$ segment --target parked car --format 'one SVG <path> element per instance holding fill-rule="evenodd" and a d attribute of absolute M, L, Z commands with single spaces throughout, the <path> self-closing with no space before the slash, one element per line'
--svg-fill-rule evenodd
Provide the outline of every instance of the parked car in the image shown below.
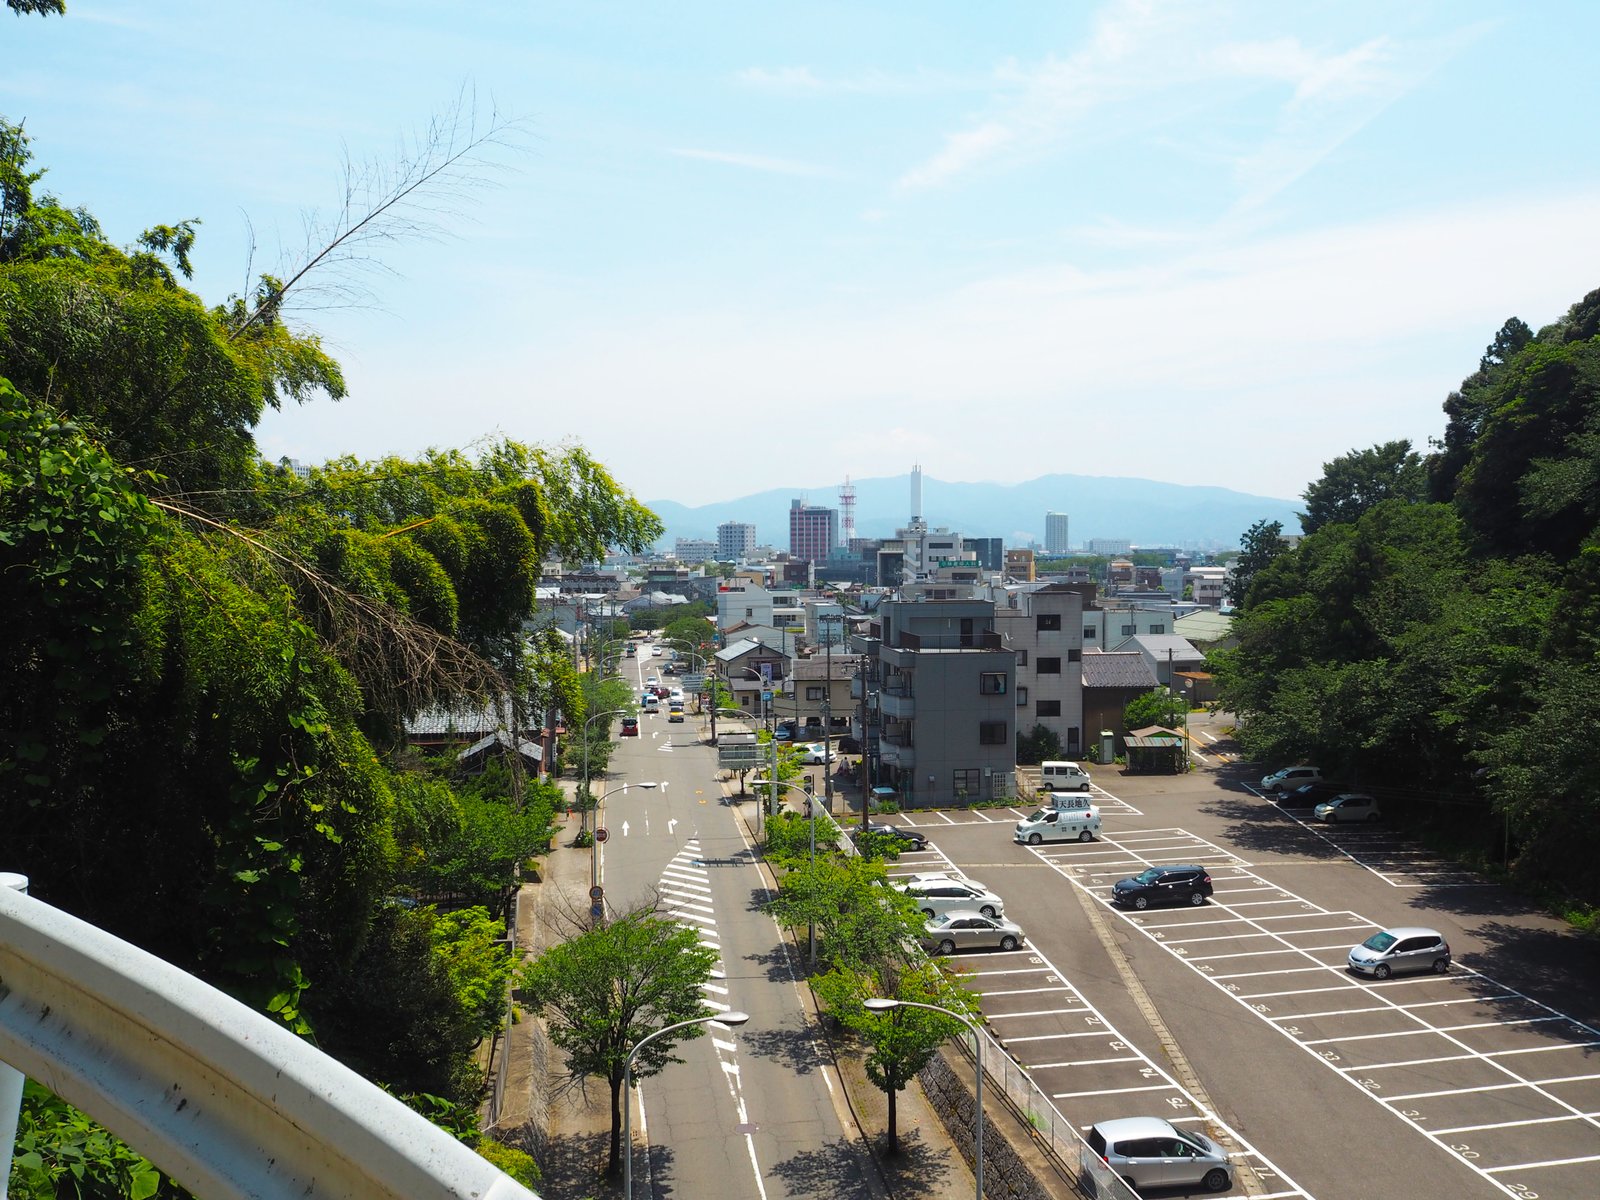
<path fill-rule="evenodd" d="M 1069 761 L 1046 761 L 1041 764 L 1041 788 L 1050 791 L 1088 791 L 1091 786 L 1090 776 L 1078 763 Z"/>
<path fill-rule="evenodd" d="M 653 645 L 651 648 L 651 653 L 653 657 L 660 657 L 663 653 L 663 648 L 659 645 Z"/>
<path fill-rule="evenodd" d="M 818 765 L 825 764 L 829 757 L 826 745 L 822 743 L 809 743 L 798 747 L 798 753 L 801 763 L 805 765 Z"/>
<path fill-rule="evenodd" d="M 1320 768 L 1304 765 L 1282 768 L 1263 777 L 1259 786 L 1262 791 L 1269 793 L 1283 792 L 1322 778 Z"/>
<path fill-rule="evenodd" d="M 984 916 L 993 917 L 1003 914 L 1004 902 L 999 896 L 973 881 L 947 877 L 940 878 L 927 877 L 894 883 L 892 887 L 913 899 L 924 916 L 931 917 L 958 910 L 974 910 Z"/>
<path fill-rule="evenodd" d="M 859 740 L 853 737 L 842 737 L 838 740 L 837 749 L 840 754 L 858 754 L 862 752 Z"/>
<path fill-rule="evenodd" d="M 1196 1129 L 1180 1129 L 1165 1119 L 1154 1117 L 1132 1117 L 1099 1122 L 1091 1127 L 1087 1140 L 1091 1149 L 1128 1185 L 1137 1190 L 1199 1184 L 1210 1191 L 1223 1191 L 1232 1185 L 1233 1174 L 1228 1152 Z"/>
<path fill-rule="evenodd" d="M 637 717 L 630 716 L 622 717 L 620 736 L 625 737 L 633 736 L 636 737 L 639 735 L 639 723 Z"/>
<path fill-rule="evenodd" d="M 885 823 L 869 822 L 868 829 L 872 832 L 895 838 L 907 844 L 914 850 L 924 850 L 928 844 L 928 839 L 918 831 Z M 859 836 L 859 825 L 852 833 L 853 838 Z"/>
<path fill-rule="evenodd" d="M 1347 961 L 1350 971 L 1382 980 L 1395 973 L 1429 971 L 1439 974 L 1448 973 L 1452 960 L 1449 945 L 1441 934 L 1434 930 L 1418 927 L 1396 927 L 1378 932 L 1350 950 Z"/>
<path fill-rule="evenodd" d="M 1082 807 L 1051 806 L 1039 808 L 1015 826 L 1013 840 L 1019 844 L 1037 845 L 1045 841 L 1075 840 L 1082 842 L 1092 841 L 1102 824 L 1102 818 L 1095 808 L 1080 797 L 1073 797 Z"/>
<path fill-rule="evenodd" d="M 1277 792 L 1276 796 L 1280 803 L 1290 806 L 1313 806 L 1318 803 L 1349 791 L 1349 785 L 1335 781 L 1318 779 L 1308 782 L 1290 790 Z"/>
<path fill-rule="evenodd" d="M 681 706 L 674 706 L 669 710 L 668 723 L 683 723 L 685 719 Z"/>
<path fill-rule="evenodd" d="M 962 950 L 993 948 L 1010 951 L 1018 948 L 1026 941 L 1021 927 L 1012 921 L 967 910 L 958 910 L 927 920 L 921 942 L 928 950 L 947 955 Z"/>
<path fill-rule="evenodd" d="M 1186 903 L 1197 906 L 1203 904 L 1213 892 L 1212 880 L 1204 868 L 1197 865 L 1153 866 L 1136 876 L 1119 880 L 1112 888 L 1112 899 L 1114 903 L 1142 910 L 1153 904 Z"/>
<path fill-rule="evenodd" d="M 1316 819 L 1329 823 L 1360 821 L 1376 822 L 1381 819 L 1381 811 L 1375 798 L 1370 795 L 1358 793 L 1343 793 L 1326 802 L 1317 804 L 1313 810 Z"/>

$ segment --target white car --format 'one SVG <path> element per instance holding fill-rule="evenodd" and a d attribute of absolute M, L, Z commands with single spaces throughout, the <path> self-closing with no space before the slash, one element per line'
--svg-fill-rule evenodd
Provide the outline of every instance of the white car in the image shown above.
<path fill-rule="evenodd" d="M 1320 768 L 1312 766 L 1294 766 L 1281 769 L 1264 776 L 1259 785 L 1261 790 L 1268 793 L 1288 792 L 1305 784 L 1322 779 Z"/>
<path fill-rule="evenodd" d="M 928 878 L 893 884 L 895 888 L 913 899 L 924 916 L 932 917 L 959 910 L 970 910 L 990 918 L 1003 915 L 1004 901 L 996 894 L 991 892 L 975 881 L 945 877 L 940 879 Z"/>
<path fill-rule="evenodd" d="M 1373 796 L 1359 793 L 1346 793 L 1336 796 L 1332 800 L 1316 805 L 1313 811 L 1318 820 L 1328 823 L 1355 822 L 1375 822 L 1381 820 L 1381 811 L 1377 801 Z"/>
<path fill-rule="evenodd" d="M 825 764 L 828 760 L 827 747 L 821 743 L 807 743 L 796 749 L 802 763 L 806 765 L 818 765 Z"/>

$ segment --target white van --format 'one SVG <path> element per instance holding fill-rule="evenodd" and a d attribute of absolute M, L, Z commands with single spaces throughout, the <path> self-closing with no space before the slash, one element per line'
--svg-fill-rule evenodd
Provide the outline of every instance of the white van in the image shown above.
<path fill-rule="evenodd" d="M 1092 782 L 1087 772 L 1076 762 L 1064 761 L 1047 761 L 1041 764 L 1041 787 L 1051 791 L 1089 791 Z"/>
<path fill-rule="evenodd" d="M 1043 842 L 1074 840 L 1087 843 L 1101 830 L 1102 818 L 1094 805 L 1086 797 L 1053 797 L 1051 801 L 1017 824 L 1014 831 L 1014 841 L 1019 844 L 1037 845 Z"/>

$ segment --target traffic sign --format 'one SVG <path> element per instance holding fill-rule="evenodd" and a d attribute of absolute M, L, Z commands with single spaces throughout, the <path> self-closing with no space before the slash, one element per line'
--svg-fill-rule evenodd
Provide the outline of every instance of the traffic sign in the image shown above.
<path fill-rule="evenodd" d="M 604 891 L 602 885 L 592 885 L 588 892 L 590 899 L 596 901 L 603 899 Z"/>
<path fill-rule="evenodd" d="M 594 836 L 595 841 L 602 843 L 608 839 L 609 834 L 607 828 L 601 827 L 596 829 Z"/>

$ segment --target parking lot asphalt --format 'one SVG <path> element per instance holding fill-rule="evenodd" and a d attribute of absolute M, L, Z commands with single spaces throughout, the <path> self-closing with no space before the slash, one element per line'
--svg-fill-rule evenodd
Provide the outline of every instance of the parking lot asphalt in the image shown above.
<path fill-rule="evenodd" d="M 1097 769 L 1094 798 L 1106 823 L 1097 842 L 1017 846 L 1009 836 L 1023 809 L 900 815 L 933 840 L 929 850 L 905 856 L 895 871 L 955 869 L 999 892 L 1030 938 L 1023 950 L 957 956 L 992 1028 L 1073 1124 L 1113 1117 L 1154 1114 L 1207 1129 L 1235 1150 L 1238 1194 L 1321 1197 L 1394 1194 L 1372 1186 L 1372 1175 L 1398 1163 L 1408 1197 L 1600 1196 L 1600 956 L 1593 945 L 1490 882 L 1450 864 L 1384 825 L 1324 827 L 1249 790 L 1245 768 L 1219 765 L 1182 776 L 1138 777 Z M 1384 925 L 1427 925 L 1446 934 L 1457 960 L 1449 974 L 1363 981 L 1345 968 L 1347 949 Z M 1123 912 L 1109 904 L 1109 884 L 1148 865 L 1193 862 L 1209 868 L 1217 891 L 1205 906 Z"/>

